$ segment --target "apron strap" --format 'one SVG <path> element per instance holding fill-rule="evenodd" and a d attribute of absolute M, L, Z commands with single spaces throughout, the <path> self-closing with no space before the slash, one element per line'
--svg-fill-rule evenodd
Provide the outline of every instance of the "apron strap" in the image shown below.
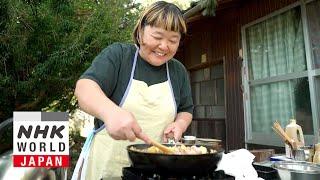
<path fill-rule="evenodd" d="M 175 98 L 173 89 L 172 85 L 169 71 L 168 62 L 166 62 L 166 65 L 167 77 L 169 84 L 171 92 L 173 98 L 172 98 L 174 105 L 175 111 L 174 111 L 176 116 L 177 112 L 177 107 Z"/>
<path fill-rule="evenodd" d="M 101 127 L 95 130 L 93 130 L 89 133 L 88 137 L 87 137 L 80 154 L 75 168 L 72 176 L 72 180 L 78 180 L 80 175 L 81 180 L 85 179 L 86 173 L 87 172 L 82 170 L 85 169 L 86 169 L 88 160 L 87 161 L 90 150 L 91 145 L 92 143 L 94 135 L 99 132 L 106 127 L 104 126 L 106 125 L 102 125 Z"/>
<path fill-rule="evenodd" d="M 134 56 L 132 68 L 129 82 L 126 88 L 126 90 L 120 102 L 119 106 L 121 107 L 123 105 L 126 98 L 129 92 L 129 90 L 131 86 L 133 77 L 134 77 L 135 68 L 136 66 L 137 58 L 139 50 L 138 46 L 136 46 L 137 49 L 135 53 L 135 56 Z"/>

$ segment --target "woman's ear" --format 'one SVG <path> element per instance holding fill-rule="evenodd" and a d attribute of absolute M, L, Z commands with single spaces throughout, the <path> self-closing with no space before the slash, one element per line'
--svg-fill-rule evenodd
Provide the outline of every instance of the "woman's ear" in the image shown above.
<path fill-rule="evenodd" d="M 143 32 L 142 33 L 141 31 L 137 33 L 137 37 L 136 37 L 138 42 L 140 43 L 138 44 L 143 44 L 143 40 L 142 36 Z"/>
<path fill-rule="evenodd" d="M 137 41 L 140 43 L 138 44 L 143 44 L 144 43 L 143 40 L 144 33 L 146 25 L 145 20 L 142 20 L 141 25 L 140 23 L 140 28 L 138 28 L 137 35 Z"/>
<path fill-rule="evenodd" d="M 140 36 L 138 32 L 136 38 L 136 39 L 139 44 L 141 43 Z"/>

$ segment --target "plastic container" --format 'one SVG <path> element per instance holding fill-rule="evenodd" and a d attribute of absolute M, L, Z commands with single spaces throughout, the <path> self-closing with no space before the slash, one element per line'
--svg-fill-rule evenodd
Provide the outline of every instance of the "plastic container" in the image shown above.
<path fill-rule="evenodd" d="M 290 119 L 290 123 L 286 126 L 285 130 L 286 134 L 296 142 L 298 149 L 304 146 L 304 138 L 302 128 L 297 124 L 295 119 Z M 293 154 L 291 149 L 286 143 L 285 145 L 286 157 L 291 158 L 293 158 Z"/>

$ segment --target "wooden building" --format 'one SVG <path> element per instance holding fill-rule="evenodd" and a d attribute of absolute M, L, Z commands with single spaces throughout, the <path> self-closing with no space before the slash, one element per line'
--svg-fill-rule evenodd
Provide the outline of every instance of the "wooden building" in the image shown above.
<path fill-rule="evenodd" d="M 245 93 L 246 88 L 250 89 L 255 84 L 259 84 L 258 80 L 256 81 L 245 80 L 243 77 L 249 76 L 248 67 L 244 61 L 248 59 L 251 49 L 246 47 L 245 29 L 258 23 L 280 15 L 292 9 L 298 9 L 303 29 L 306 68 L 303 71 L 305 75 L 296 75 L 288 77 L 283 77 L 279 75 L 279 79 L 276 78 L 275 82 L 305 77 L 309 82 L 310 93 L 309 102 L 312 114 L 305 118 L 310 120 L 299 120 L 295 109 L 292 116 L 297 117 L 297 121 L 303 124 L 305 128 L 311 123 L 305 135 L 306 143 L 311 138 L 316 138 L 317 134 L 319 114 L 319 105 L 320 99 L 316 92 L 319 92 L 320 80 L 319 72 L 320 56 L 320 27 L 320 1 L 272 0 L 218 0 L 218 4 L 215 12 L 215 16 L 202 16 L 203 9 L 195 6 L 185 12 L 188 24 L 188 35 L 182 43 L 177 54 L 177 58 L 182 61 L 190 73 L 190 76 L 195 106 L 194 119 L 186 134 L 192 134 L 200 137 L 221 139 L 225 148 L 229 150 L 243 148 L 251 144 L 258 144 L 272 146 L 282 145 L 280 139 L 272 132 L 271 125 L 273 119 L 266 123 L 260 125 L 269 126 L 261 133 L 250 130 L 253 120 L 249 121 L 251 115 L 246 106 L 246 101 L 250 95 Z M 259 139 L 263 138 L 263 134 L 265 134 L 266 143 L 258 143 Z M 261 80 L 262 84 L 268 82 L 273 81 L 272 76 L 271 79 Z M 283 119 L 282 126 L 288 119 Z"/>

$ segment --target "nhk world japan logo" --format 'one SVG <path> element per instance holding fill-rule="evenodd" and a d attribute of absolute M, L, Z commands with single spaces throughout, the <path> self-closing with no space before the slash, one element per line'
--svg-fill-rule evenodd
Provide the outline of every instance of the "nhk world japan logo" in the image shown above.
<path fill-rule="evenodd" d="M 13 115 L 13 164 L 14 167 L 69 167 L 69 138 L 68 117 L 68 113 L 64 112 L 14 112 Z"/>

